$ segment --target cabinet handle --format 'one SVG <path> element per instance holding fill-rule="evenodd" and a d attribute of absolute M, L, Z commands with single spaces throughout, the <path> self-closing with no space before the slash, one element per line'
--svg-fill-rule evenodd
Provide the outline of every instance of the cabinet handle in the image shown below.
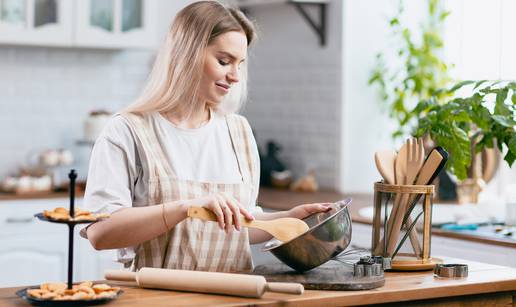
<path fill-rule="evenodd" d="M 30 223 L 34 220 L 33 219 L 32 217 L 22 218 L 17 218 L 9 217 L 11 218 L 7 218 L 6 221 L 8 223 L 14 224 L 17 223 Z"/>

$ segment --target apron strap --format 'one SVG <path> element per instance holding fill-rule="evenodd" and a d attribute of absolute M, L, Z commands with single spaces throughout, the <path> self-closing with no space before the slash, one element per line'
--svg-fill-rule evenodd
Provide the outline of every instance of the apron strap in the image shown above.
<path fill-rule="evenodd" d="M 151 114 L 144 114 L 125 113 L 121 114 L 128 122 L 133 131 L 134 135 L 136 136 L 138 152 L 142 161 L 147 164 L 149 172 L 149 180 L 159 180 L 160 177 L 170 177 L 174 176 L 174 173 L 159 141 L 156 135 L 156 130 L 155 123 L 152 119 Z M 160 194 L 166 192 L 159 189 L 155 189 L 155 191 L 149 191 L 149 196 L 153 199 L 161 199 L 165 196 Z M 157 187 L 160 185 L 154 185 Z"/>
<path fill-rule="evenodd" d="M 236 114 L 229 114 L 225 116 L 233 148 L 235 152 L 239 169 L 244 183 L 255 183 L 257 177 L 254 159 L 252 155 L 251 144 L 250 127 L 244 117 Z"/>

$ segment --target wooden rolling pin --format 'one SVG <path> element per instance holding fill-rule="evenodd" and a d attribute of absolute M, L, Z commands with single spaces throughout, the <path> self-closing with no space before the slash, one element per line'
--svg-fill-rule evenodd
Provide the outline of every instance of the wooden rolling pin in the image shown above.
<path fill-rule="evenodd" d="M 246 297 L 260 298 L 266 291 L 294 294 L 301 294 L 305 291 L 303 285 L 298 283 L 291 283 L 267 282 L 264 276 L 228 273 L 166 269 L 152 268 L 144 267 L 137 272 L 133 272 L 117 270 L 109 270 L 104 273 L 107 280 L 128 281 L 136 281 L 139 287 L 148 288 L 163 289 L 194 292 L 222 294 Z"/>

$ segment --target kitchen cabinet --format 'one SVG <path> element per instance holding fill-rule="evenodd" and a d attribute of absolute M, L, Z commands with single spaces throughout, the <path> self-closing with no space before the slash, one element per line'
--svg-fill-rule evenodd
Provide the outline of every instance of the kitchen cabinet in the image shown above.
<path fill-rule="evenodd" d="M 51 209 L 59 206 L 68 207 L 68 198 L 57 198 L 55 199 L 43 199 L 21 200 L 0 201 L 0 253 L 0 287 L 34 284 L 39 284 L 49 281 L 66 281 L 67 275 L 68 247 L 68 227 L 64 225 L 43 222 L 35 219 L 33 215 L 46 209 Z M 101 251 L 95 251 L 88 241 L 79 236 L 79 231 L 82 226 L 75 226 L 74 241 L 74 281 L 95 280 L 102 279 L 105 269 L 119 269 L 123 266 L 115 262 L 115 250 Z M 82 199 L 77 199 L 77 205 L 80 206 Z"/>
<path fill-rule="evenodd" d="M 155 43 L 154 30 L 153 13 L 155 13 L 155 1 L 145 0 L 76 0 L 77 7 L 76 11 L 77 15 L 75 39 L 74 43 L 76 46 L 116 48 L 121 47 L 144 47 L 151 46 Z"/>
<path fill-rule="evenodd" d="M 0 42 L 8 44 L 42 45 L 59 46 L 66 46 L 71 45 L 73 33 L 72 34 L 73 1 L 63 0 L 0 0 Z"/>
<path fill-rule="evenodd" d="M 25 284 L 39 284 L 49 281 L 64 280 L 63 277 L 66 276 L 67 268 L 65 264 L 67 259 L 67 249 L 65 245 L 57 245 L 52 242 L 67 242 L 66 231 L 61 234 L 58 233 L 41 235 L 42 234 L 24 235 L 19 235 L 7 238 L 0 236 L 2 243 L 0 246 L 0 262 L 2 266 L 0 277 L 0 286 L 11 286 Z"/>
<path fill-rule="evenodd" d="M 115 49 L 122 48 L 153 48 L 157 43 L 154 16 L 157 12 L 155 0 L 78 0 L 74 1 L 64 0 L 0 0 L 0 44 L 32 45 L 47 46 L 74 47 L 107 48 Z"/>

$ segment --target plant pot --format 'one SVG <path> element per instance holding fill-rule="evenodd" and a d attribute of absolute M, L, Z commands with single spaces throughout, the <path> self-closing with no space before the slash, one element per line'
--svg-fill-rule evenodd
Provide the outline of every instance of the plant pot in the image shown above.
<path fill-rule="evenodd" d="M 501 158 L 501 153 L 495 145 L 493 148 L 486 148 L 480 153 L 475 152 L 476 141 L 472 139 L 471 150 L 471 164 L 468 170 L 468 178 L 464 180 L 459 180 L 452 174 L 447 172 L 448 177 L 452 180 L 449 187 L 453 189 L 453 185 L 455 185 L 455 191 L 457 195 L 457 202 L 460 204 L 465 204 L 467 203 L 474 204 L 478 203 L 478 198 L 479 194 L 483 189 L 487 183 L 491 181 L 497 172 Z M 424 137 L 424 142 L 425 152 L 429 152 L 436 144 L 427 133 Z M 436 187 L 436 198 L 440 199 L 439 195 L 440 185 L 439 180 L 435 180 L 434 184 Z"/>
<path fill-rule="evenodd" d="M 499 165 L 501 153 L 497 148 L 485 148 L 481 153 L 472 152 L 472 158 L 471 165 L 468 171 L 469 178 L 456 182 L 457 199 L 459 204 L 463 204 L 467 203 L 474 204 L 478 203 L 478 195 L 483 190 L 486 185 L 495 175 Z"/>

